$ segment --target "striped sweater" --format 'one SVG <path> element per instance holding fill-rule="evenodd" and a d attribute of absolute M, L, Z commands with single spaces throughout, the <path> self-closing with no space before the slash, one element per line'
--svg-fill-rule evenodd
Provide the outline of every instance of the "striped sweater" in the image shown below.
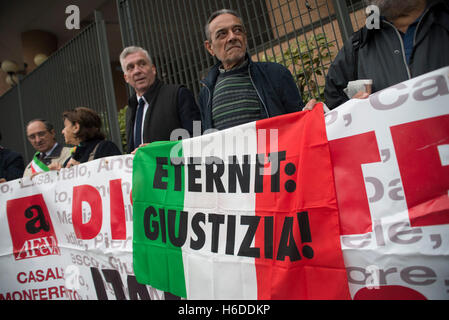
<path fill-rule="evenodd" d="M 220 130 L 246 123 L 262 119 L 267 117 L 266 113 L 264 112 L 256 91 L 252 84 L 248 70 L 248 64 L 246 63 L 241 67 L 227 71 L 221 70 L 220 75 L 218 76 L 212 99 L 212 121 L 215 128 Z"/>

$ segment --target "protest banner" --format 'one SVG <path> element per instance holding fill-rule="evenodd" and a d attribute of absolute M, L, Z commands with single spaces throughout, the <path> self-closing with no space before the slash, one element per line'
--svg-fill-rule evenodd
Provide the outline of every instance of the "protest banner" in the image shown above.
<path fill-rule="evenodd" d="M 449 299 L 449 68 L 446 67 L 399 84 L 371 95 L 368 100 L 352 100 L 323 116 L 321 109 L 282 116 L 179 142 L 159 142 L 142 149 L 135 157 L 128 155 L 100 159 L 56 172 L 41 173 L 32 179 L 25 178 L 0 184 L 0 300 L 75 299 L 173 299 L 177 295 L 195 299 Z"/>
<path fill-rule="evenodd" d="M 445 67 L 375 93 L 365 100 L 351 100 L 326 115 L 326 125 L 334 171 L 341 225 L 341 241 L 351 294 L 354 299 L 449 299 L 449 96 L 449 68 Z"/>
<path fill-rule="evenodd" d="M 172 295 L 138 283 L 135 278 L 132 265 L 132 205 L 131 200 L 132 156 L 128 155 L 100 159 L 57 172 L 53 171 L 40 174 L 32 179 L 28 177 L 0 185 L 0 209 L 2 213 L 0 223 L 0 300 L 95 299 L 157 299 L 172 298 Z"/>
<path fill-rule="evenodd" d="M 338 213 L 322 107 L 316 107 L 313 112 L 292 114 L 256 122 L 178 142 L 162 142 L 138 151 L 135 156 L 133 179 L 134 220 L 134 268 L 138 281 L 189 299 L 349 299 L 349 290 L 340 246 Z"/>

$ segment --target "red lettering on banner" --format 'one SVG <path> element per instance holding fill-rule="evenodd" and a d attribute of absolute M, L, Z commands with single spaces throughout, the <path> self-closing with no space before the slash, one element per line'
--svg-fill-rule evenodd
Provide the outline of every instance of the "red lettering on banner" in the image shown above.
<path fill-rule="evenodd" d="M 94 187 L 87 185 L 83 185 L 81 186 L 77 186 L 73 188 L 72 218 L 73 225 L 77 238 L 85 240 L 92 239 L 100 232 L 102 225 L 103 213 L 101 196 L 98 190 Z M 88 203 L 90 207 L 90 217 L 89 222 L 83 223 L 83 216 L 82 203 L 84 202 Z"/>
<path fill-rule="evenodd" d="M 386 286 L 381 286 L 378 288 L 363 288 L 358 291 L 357 292 L 354 297 L 354 300 L 428 300 L 425 296 L 419 292 L 415 290 L 410 288 L 397 285 L 390 285 Z"/>
<path fill-rule="evenodd" d="M 22 284 L 27 283 L 37 283 L 51 280 L 64 279 L 63 273 L 63 269 L 61 268 L 56 267 L 54 268 L 47 268 L 46 272 L 45 270 L 39 269 L 34 271 L 32 270 L 28 272 L 19 272 L 17 275 L 17 281 Z"/>
<path fill-rule="evenodd" d="M 406 200 L 409 211 L 410 222 L 412 227 L 449 224 L 449 165 L 446 163 L 442 163 L 439 146 L 449 146 L 449 115 L 422 120 L 391 127 L 391 130 L 400 171 Z"/>
<path fill-rule="evenodd" d="M 97 188 L 88 185 L 73 187 L 72 221 L 77 239 L 89 240 L 94 238 L 100 233 L 103 223 L 103 215 L 102 198 Z M 126 240 L 126 216 L 122 186 L 122 179 L 109 180 L 109 193 L 111 238 L 114 240 Z M 83 202 L 87 203 L 90 207 L 90 212 L 83 212 Z M 130 194 L 131 202 L 133 196 Z"/>
<path fill-rule="evenodd" d="M 110 188 L 110 203 L 111 225 L 111 235 L 112 239 L 122 240 L 126 240 L 126 221 L 124 203 L 122 188 L 121 183 L 122 179 L 116 179 L 109 182 Z"/>
<path fill-rule="evenodd" d="M 15 259 L 18 260 L 50 255 L 59 255 L 60 253 L 55 232 L 54 231 L 48 210 L 44 200 L 42 194 L 21 198 L 6 201 L 8 223 L 12 239 Z"/>
<path fill-rule="evenodd" d="M 363 234 L 372 231 L 372 226 L 370 210 L 366 191 L 364 178 L 361 166 L 362 164 L 380 162 L 381 160 L 377 143 L 376 137 L 374 132 L 370 132 L 329 141 L 329 146 L 334 169 L 336 192 L 340 214 L 340 221 L 341 235 L 358 234 Z"/>
<path fill-rule="evenodd" d="M 46 288 L 39 288 L 29 289 L 18 291 L 8 292 L 5 294 L 0 294 L 0 301 L 3 300 L 45 300 L 63 298 L 67 298 L 71 300 L 81 300 L 80 294 L 75 290 L 71 290 L 62 285 L 60 286 L 54 286 Z"/>

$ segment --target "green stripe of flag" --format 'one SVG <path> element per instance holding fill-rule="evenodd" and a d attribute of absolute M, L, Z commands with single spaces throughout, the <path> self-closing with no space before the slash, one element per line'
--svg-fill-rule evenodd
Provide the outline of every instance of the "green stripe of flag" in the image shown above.
<path fill-rule="evenodd" d="M 148 284 L 157 289 L 170 292 L 181 297 L 186 297 L 186 291 L 182 253 L 181 249 L 170 243 L 167 225 L 168 220 L 167 209 L 176 210 L 175 235 L 179 233 L 180 212 L 184 206 L 184 171 L 180 169 L 181 175 L 181 191 L 175 191 L 174 166 L 170 165 L 170 153 L 173 147 L 180 148 L 175 156 L 182 157 L 182 142 L 156 142 L 144 148 L 140 148 L 136 154 L 133 163 L 133 186 L 132 190 L 133 200 L 133 261 L 134 271 L 138 282 Z M 162 177 L 159 181 L 167 182 L 167 189 L 154 188 L 158 157 L 159 159 L 159 173 L 161 168 L 168 173 L 168 177 Z M 150 240 L 145 232 L 145 227 L 149 233 L 158 230 L 158 237 L 154 240 Z M 161 159 L 168 159 L 168 164 L 161 164 Z M 165 233 L 160 228 L 165 219 Z M 150 217 L 149 223 L 145 224 L 144 219 Z M 170 201 L 170 206 L 165 204 Z M 165 242 L 163 236 L 165 234 Z"/>
<path fill-rule="evenodd" d="M 45 172 L 50 170 L 49 169 L 48 166 L 43 163 L 43 162 L 39 160 L 38 156 L 40 153 L 41 152 L 36 152 L 33 158 L 33 162 L 43 171 Z"/>

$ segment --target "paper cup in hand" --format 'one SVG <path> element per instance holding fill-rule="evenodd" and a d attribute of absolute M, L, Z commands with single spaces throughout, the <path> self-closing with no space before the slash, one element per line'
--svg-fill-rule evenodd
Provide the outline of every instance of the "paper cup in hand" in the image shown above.
<path fill-rule="evenodd" d="M 369 94 L 373 93 L 372 92 L 372 83 L 373 83 L 372 79 L 359 79 L 361 80 L 350 81 L 348 84 L 347 88 L 344 89 L 345 94 L 351 99 L 356 93 L 361 92 L 365 92 Z"/>

